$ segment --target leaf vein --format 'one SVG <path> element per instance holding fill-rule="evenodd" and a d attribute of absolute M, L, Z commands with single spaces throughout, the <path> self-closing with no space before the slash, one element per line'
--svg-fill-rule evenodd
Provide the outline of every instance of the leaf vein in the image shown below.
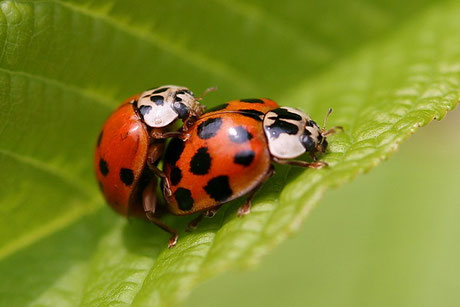
<path fill-rule="evenodd" d="M 37 228 L 23 236 L 0 248 L 0 260 L 5 258 L 14 253 L 31 245 L 43 238 L 71 224 L 84 216 L 96 211 L 101 205 L 97 197 L 95 200 L 91 201 L 86 205 L 76 206 L 52 221 Z"/>
<path fill-rule="evenodd" d="M 88 98 L 96 102 L 102 106 L 108 108 L 113 109 L 114 104 L 115 106 L 114 100 L 107 99 L 107 97 L 92 92 L 75 86 L 63 83 L 57 80 L 42 76 L 25 72 L 11 70 L 0 66 L 0 71 L 8 74 L 13 75 L 22 76 L 26 78 L 36 80 L 41 82 L 47 84 L 75 93 L 80 96 Z"/>
<path fill-rule="evenodd" d="M 32 157 L 18 154 L 5 149 L 0 148 L 0 154 L 6 156 L 15 160 L 19 163 L 29 166 L 60 179 L 68 185 L 74 188 L 79 192 L 87 197 L 92 197 L 91 189 L 85 184 L 81 181 L 68 175 L 67 173 L 63 172 L 47 163 L 44 162 Z"/>

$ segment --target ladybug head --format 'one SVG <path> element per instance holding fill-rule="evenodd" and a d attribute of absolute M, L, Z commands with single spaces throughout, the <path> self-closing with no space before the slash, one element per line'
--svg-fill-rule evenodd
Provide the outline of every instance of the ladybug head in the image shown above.
<path fill-rule="evenodd" d="M 317 152 L 324 153 L 327 147 L 327 143 L 326 138 L 322 136 L 321 131 L 317 123 L 310 119 L 308 119 L 304 128 L 303 133 L 300 137 L 300 140 L 306 151 L 307 152 Z"/>
<path fill-rule="evenodd" d="M 328 118 L 332 112 L 332 108 L 329 108 L 323 123 L 323 127 L 321 128 L 312 120 L 307 121 L 306 123 L 304 135 L 301 136 L 301 141 L 305 148 L 307 152 L 315 153 L 319 153 L 321 154 L 326 152 L 328 144 L 327 137 L 337 132 L 338 129 L 343 131 L 343 127 L 337 126 L 327 129 L 326 128 Z"/>
<path fill-rule="evenodd" d="M 148 126 L 157 128 L 160 127 L 164 127 L 169 125 L 179 118 L 184 120 L 190 117 L 199 117 L 204 111 L 204 106 L 202 106 L 194 95 L 188 88 L 172 85 L 168 85 L 143 92 L 140 97 L 137 103 L 137 107 L 144 121 Z"/>
<path fill-rule="evenodd" d="M 195 97 L 193 93 L 186 88 L 182 88 L 178 87 L 174 94 L 175 95 L 174 99 L 173 108 L 177 113 L 180 119 L 184 120 L 190 117 L 194 117 L 198 118 L 203 112 L 204 114 L 205 107 L 201 104 L 199 102 L 200 99 Z"/>

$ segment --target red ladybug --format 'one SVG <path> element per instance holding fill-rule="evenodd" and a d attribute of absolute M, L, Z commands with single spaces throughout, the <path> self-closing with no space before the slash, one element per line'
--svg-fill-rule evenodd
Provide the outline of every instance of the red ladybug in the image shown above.
<path fill-rule="evenodd" d="M 241 216 L 250 212 L 251 198 L 260 187 L 273 173 L 272 162 L 308 167 L 318 168 L 328 164 L 316 160 L 316 154 L 325 153 L 327 146 L 326 138 L 341 127 L 335 127 L 329 130 L 321 129 L 308 115 L 297 109 L 286 107 L 280 107 L 273 101 L 266 99 L 245 99 L 230 102 L 215 108 L 198 119 L 188 130 L 189 138 L 184 141 L 178 138 L 173 138 L 165 151 L 164 166 L 165 179 L 164 192 L 170 212 L 176 215 L 185 215 L 201 212 L 203 213 L 188 226 L 195 227 L 203 215 L 212 216 L 221 205 L 243 195 L 248 195 L 245 204 L 239 208 L 237 215 Z M 307 152 L 315 159 L 312 163 L 293 159 Z"/>
<path fill-rule="evenodd" d="M 163 154 L 164 148 L 164 138 L 178 135 L 178 132 L 170 132 L 166 130 L 179 118 L 183 120 L 185 128 L 202 114 L 204 108 L 187 88 L 176 86 L 162 86 L 131 97 L 112 113 L 105 123 L 98 138 L 94 159 L 94 168 L 99 185 L 108 204 L 119 213 L 125 216 L 135 215 L 145 217 L 174 235 L 169 243 L 173 246 L 177 238 L 177 233 L 159 220 L 154 216 L 156 203 L 156 190 L 157 176 L 164 177 L 163 173 L 156 166 L 159 159 Z"/>

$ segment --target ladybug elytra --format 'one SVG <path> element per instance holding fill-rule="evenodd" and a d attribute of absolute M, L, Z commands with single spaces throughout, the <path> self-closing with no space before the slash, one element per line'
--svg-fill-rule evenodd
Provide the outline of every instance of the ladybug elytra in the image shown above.
<path fill-rule="evenodd" d="M 173 235 L 170 241 L 170 245 L 174 245 L 177 238 L 177 233 L 154 216 L 157 198 L 155 194 L 157 182 L 157 177 L 165 177 L 162 171 L 156 166 L 164 151 L 164 138 L 181 135 L 176 131 L 168 131 L 168 129 L 178 118 L 184 122 L 184 130 L 203 113 L 204 108 L 190 90 L 184 87 L 169 85 L 146 91 L 127 100 L 108 117 L 100 133 L 94 155 L 94 168 L 99 185 L 108 204 L 119 213 L 125 216 L 138 216 L 147 218 Z"/>

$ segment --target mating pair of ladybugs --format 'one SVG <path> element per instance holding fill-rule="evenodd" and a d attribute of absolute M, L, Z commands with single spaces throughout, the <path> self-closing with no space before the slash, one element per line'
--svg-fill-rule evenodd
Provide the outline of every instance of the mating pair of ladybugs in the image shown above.
<path fill-rule="evenodd" d="M 214 108 L 204 114 L 204 108 L 189 89 L 176 86 L 163 86 L 158 88 L 146 91 L 127 100 L 107 119 L 99 136 L 95 153 L 94 167 L 99 184 L 107 202 L 119 213 L 125 216 L 145 217 L 173 235 L 169 241 L 169 247 L 174 246 L 178 238 L 177 231 L 163 223 L 156 215 L 157 199 L 156 195 L 157 179 L 161 178 L 162 189 L 167 208 L 173 215 L 185 215 L 201 212 L 199 216 L 190 223 L 188 228 L 196 227 L 203 216 L 213 216 L 222 204 L 246 194 L 248 199 L 238 210 L 239 217 L 249 213 L 252 198 L 261 185 L 273 174 L 273 163 L 286 164 L 312 168 L 317 168 L 327 165 L 324 161 L 317 161 L 316 154 L 325 153 L 327 146 L 326 137 L 335 133 L 338 127 L 326 130 L 325 125 L 321 128 L 307 115 L 301 111 L 290 107 L 281 107 L 274 101 L 267 99 L 248 99 L 234 100 Z M 293 159 L 307 152 L 312 156 L 312 163 Z M 177 119 L 183 120 L 183 127 L 176 131 L 170 131 Z M 156 166 L 164 154 L 163 171 Z M 172 139 L 165 150 L 165 141 L 168 137 Z"/>

